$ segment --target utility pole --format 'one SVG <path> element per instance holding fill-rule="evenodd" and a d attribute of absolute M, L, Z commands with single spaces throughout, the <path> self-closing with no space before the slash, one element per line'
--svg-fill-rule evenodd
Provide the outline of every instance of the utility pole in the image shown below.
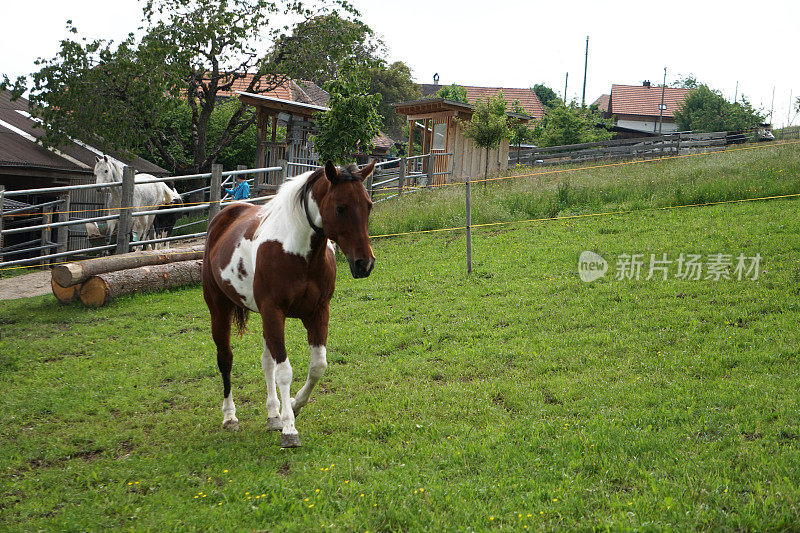
<path fill-rule="evenodd" d="M 567 96 L 568 76 L 568 72 L 566 72 L 565 79 L 565 86 L 563 96 L 564 103 L 566 106 L 567 102 Z"/>
<path fill-rule="evenodd" d="M 585 99 L 586 79 L 587 75 L 588 57 L 588 53 L 589 37 L 587 34 L 586 43 L 585 59 L 584 74 L 583 86 L 581 106 L 584 107 L 585 103 Z"/>
<path fill-rule="evenodd" d="M 736 103 L 738 99 L 738 79 L 736 82 L 735 90 L 734 103 Z"/>
<path fill-rule="evenodd" d="M 774 102 L 775 90 L 775 86 L 773 86 L 772 97 L 771 105 L 770 118 L 770 124 L 774 123 L 773 122 Z"/>
<path fill-rule="evenodd" d="M 664 101 L 665 97 L 666 79 L 667 71 L 667 67 L 664 67 L 664 78 L 662 86 L 661 102 L 659 106 L 659 135 L 663 134 L 662 133 L 663 113 L 665 106 Z"/>

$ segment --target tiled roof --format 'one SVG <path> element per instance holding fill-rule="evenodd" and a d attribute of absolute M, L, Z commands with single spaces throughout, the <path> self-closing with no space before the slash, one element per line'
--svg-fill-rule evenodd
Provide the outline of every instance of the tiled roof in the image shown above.
<path fill-rule="evenodd" d="M 485 99 L 489 97 L 493 97 L 502 92 L 507 102 L 507 108 L 510 112 L 513 101 L 518 100 L 526 113 L 536 119 L 541 119 L 544 114 L 544 108 L 539 99 L 533 90 L 529 88 L 478 87 L 461 85 L 467 92 L 467 100 L 472 103 L 479 99 Z M 422 84 L 422 90 L 423 96 L 426 97 L 434 94 L 445 85 Z"/>
<path fill-rule="evenodd" d="M 394 145 L 394 141 L 383 133 L 384 132 L 380 132 L 375 136 L 374 136 L 372 140 L 376 148 L 389 149 Z"/>
<path fill-rule="evenodd" d="M 253 78 L 253 74 L 247 74 L 245 77 L 236 79 L 230 89 L 225 91 L 219 91 L 217 96 L 224 97 L 232 97 L 239 92 L 255 92 L 269 97 L 321 106 L 326 106 L 329 99 L 328 93 L 312 82 L 308 81 L 286 79 L 278 86 L 266 92 L 259 92 L 260 87 L 265 87 L 270 84 L 260 81 L 258 82 L 253 90 L 249 90 L 249 86 Z"/>
<path fill-rule="evenodd" d="M 597 98 L 597 99 L 592 105 L 597 106 L 598 111 L 603 112 L 609 112 L 610 102 L 610 94 L 604 94 Z"/>
<path fill-rule="evenodd" d="M 636 86 L 614 84 L 610 95 L 611 105 L 611 113 L 618 115 L 630 115 L 659 116 L 659 107 L 662 95 L 662 87 L 640 85 Z M 675 111 L 679 109 L 689 90 L 685 88 L 677 88 L 668 87 L 663 88 L 665 109 L 663 113 L 663 117 L 674 117 Z"/>
<path fill-rule="evenodd" d="M 102 152 L 80 143 L 72 143 L 54 150 L 50 150 L 35 142 L 42 134 L 42 130 L 28 114 L 28 101 L 22 98 L 12 102 L 9 93 L 4 91 L 0 93 L 0 166 L 17 167 L 35 167 L 92 173 L 95 162 L 95 157 Z M 138 171 L 160 176 L 169 175 L 168 171 L 152 163 L 137 156 L 131 159 L 110 151 L 106 153 L 114 158 L 132 166 Z"/>

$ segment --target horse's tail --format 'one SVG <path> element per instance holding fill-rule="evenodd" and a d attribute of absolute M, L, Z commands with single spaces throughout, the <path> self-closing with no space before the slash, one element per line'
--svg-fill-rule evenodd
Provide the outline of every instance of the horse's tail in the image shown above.
<path fill-rule="evenodd" d="M 249 315 L 249 310 L 245 308 L 239 306 L 235 306 L 232 319 L 236 329 L 237 334 L 241 336 L 244 334 Z"/>

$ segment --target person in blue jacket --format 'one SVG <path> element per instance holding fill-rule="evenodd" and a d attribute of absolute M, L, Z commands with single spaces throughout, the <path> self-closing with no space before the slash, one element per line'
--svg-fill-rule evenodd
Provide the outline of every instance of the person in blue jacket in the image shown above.
<path fill-rule="evenodd" d="M 222 189 L 224 193 L 226 193 L 234 198 L 234 200 L 241 200 L 246 199 L 250 197 L 250 187 L 246 179 L 246 175 L 236 175 L 236 181 L 237 185 L 232 189 L 228 189 L 223 186 Z"/>

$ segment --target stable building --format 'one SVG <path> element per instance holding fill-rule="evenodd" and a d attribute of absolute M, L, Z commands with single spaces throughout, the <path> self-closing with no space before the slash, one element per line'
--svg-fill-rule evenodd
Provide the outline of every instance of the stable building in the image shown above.
<path fill-rule="evenodd" d="M 97 156 L 108 155 L 122 164 L 133 167 L 136 171 L 163 177 L 170 174 L 167 170 L 139 157 L 130 158 L 114 153 L 104 153 L 78 140 L 57 149 L 44 147 L 39 140 L 42 130 L 28 112 L 28 101 L 22 98 L 12 102 L 9 92 L 0 91 L 0 184 L 8 191 L 46 188 L 94 183 L 93 169 Z M 4 229 L 37 224 L 46 215 L 30 206 L 66 199 L 49 193 L 35 193 L 4 199 L 0 209 L 8 214 L 4 216 Z M 105 199 L 102 192 L 90 189 L 70 191 L 68 203 L 72 218 L 78 219 L 101 215 Z M 88 245 L 85 234 L 76 226 L 71 226 L 68 235 L 53 235 L 53 239 L 68 243 L 69 249 L 78 249 Z M 7 252 L 8 247 L 36 237 L 27 233 L 19 233 L 4 239 L 3 245 Z M 66 228 L 54 228 L 52 233 L 65 232 Z"/>

